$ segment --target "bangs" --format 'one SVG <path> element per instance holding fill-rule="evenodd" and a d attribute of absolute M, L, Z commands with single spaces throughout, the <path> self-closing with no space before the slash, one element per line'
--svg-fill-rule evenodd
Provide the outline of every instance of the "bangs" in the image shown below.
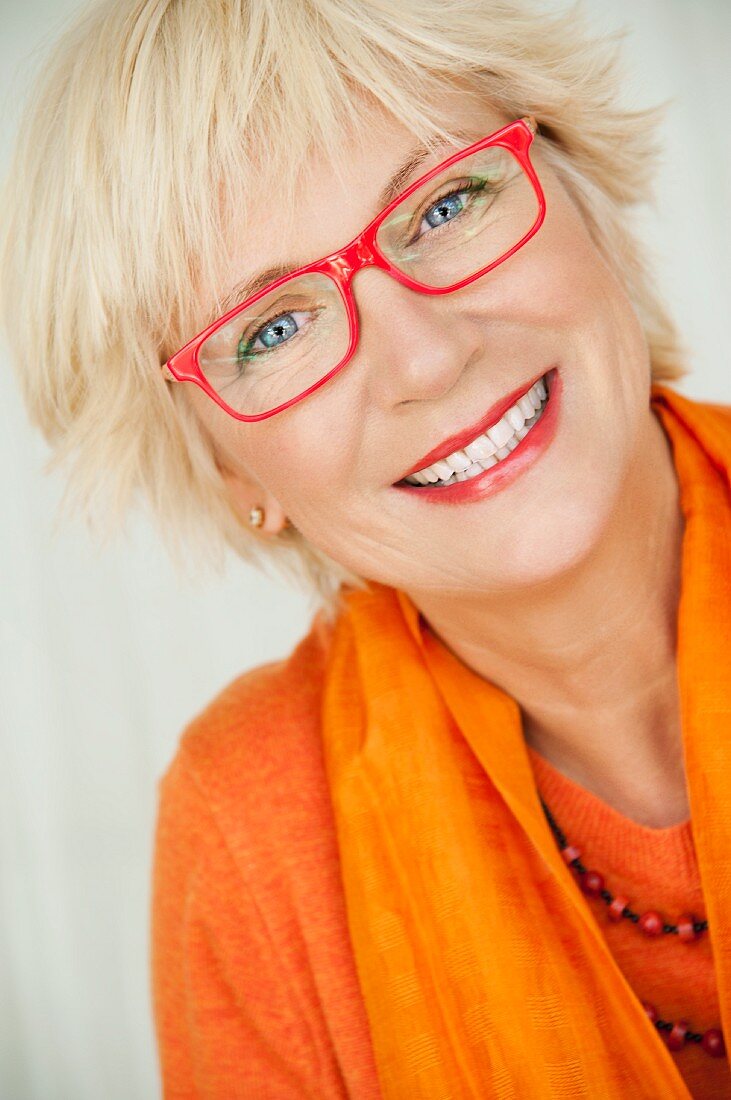
<path fill-rule="evenodd" d="M 152 154 L 143 176 L 127 187 L 126 225 L 143 227 L 154 209 L 158 219 L 135 244 L 135 254 L 150 253 L 149 240 L 157 240 L 154 259 L 138 289 L 150 304 L 150 323 L 167 314 L 169 324 L 161 329 L 163 357 L 218 315 L 221 269 L 229 262 L 234 241 L 260 196 L 275 196 L 283 212 L 292 210 L 297 192 L 306 185 L 307 165 L 314 157 L 341 181 L 343 148 L 372 148 L 367 120 L 379 113 L 397 120 L 426 145 L 455 140 L 443 109 L 445 83 L 458 81 L 477 92 L 485 71 L 459 47 L 458 14 L 465 14 L 464 4 L 442 5 L 438 38 L 433 15 L 423 4 L 378 5 L 268 0 L 256 3 L 171 5 L 154 33 L 154 72 L 144 72 L 137 61 L 128 83 L 146 91 L 146 96 L 130 94 L 126 111 L 127 161 L 117 172 L 139 172 L 139 137 Z M 444 17 L 456 40 L 444 41 Z M 156 86 L 152 110 L 149 103 L 150 85 Z"/>

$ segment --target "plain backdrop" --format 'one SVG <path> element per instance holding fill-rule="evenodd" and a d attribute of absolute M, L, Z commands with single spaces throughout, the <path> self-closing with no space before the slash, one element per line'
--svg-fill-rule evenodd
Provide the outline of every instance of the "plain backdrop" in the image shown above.
<path fill-rule="evenodd" d="M 286 654 L 306 629 L 313 609 L 308 600 L 232 559 L 225 577 L 195 584 L 178 581 L 144 514 L 132 516 L 126 537 L 100 552 L 79 523 L 51 531 L 62 485 L 41 473 L 47 448 L 27 425 L 5 350 L 0 347 L 0 868 L 0 1100 L 142 1100 L 160 1095 L 151 1019 L 148 968 L 149 883 L 158 779 L 172 756 L 182 728 L 223 685 L 247 668 Z M 726 0 L 612 0 L 588 0 L 597 28 L 627 27 L 625 98 L 639 107 L 673 97 L 663 129 L 666 153 L 658 182 L 656 207 L 643 212 L 643 234 L 656 262 L 657 279 L 691 351 L 692 374 L 677 387 L 692 397 L 731 404 L 731 375 L 725 339 L 731 299 L 731 155 L 726 104 L 731 94 L 731 4 Z M 0 170 L 5 170 L 21 101 L 48 47 L 77 5 L 67 0 L 0 0 Z"/>

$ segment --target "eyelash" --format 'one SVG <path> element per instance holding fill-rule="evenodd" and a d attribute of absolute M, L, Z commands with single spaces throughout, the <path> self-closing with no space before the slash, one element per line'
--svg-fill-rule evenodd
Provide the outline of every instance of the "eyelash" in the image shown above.
<path fill-rule="evenodd" d="M 237 348 L 237 362 L 241 363 L 245 359 L 245 355 L 239 350 L 242 346 L 250 346 L 258 337 L 261 332 L 265 330 L 268 325 L 279 318 L 297 311 L 297 305 L 293 306 L 289 309 L 280 305 L 268 318 L 258 324 L 255 330 L 248 339 L 244 340 L 244 334 L 240 337 Z M 270 350 L 266 348 L 256 354 L 260 355 L 268 351 L 276 350 L 276 348 Z M 315 308 L 306 312 L 319 312 Z"/>
<path fill-rule="evenodd" d="M 465 192 L 470 192 L 475 193 L 484 190 L 489 184 L 489 180 L 484 180 L 476 181 L 473 177 L 463 184 L 451 186 L 448 190 L 428 202 L 417 215 L 419 226 L 427 211 L 431 209 L 440 202 L 455 195 L 461 194 Z M 452 224 L 446 221 L 442 226 L 433 227 L 427 235 L 433 234 L 436 230 L 440 230 L 446 225 Z M 406 242 L 410 245 L 421 238 L 417 236 L 413 236 Z"/>

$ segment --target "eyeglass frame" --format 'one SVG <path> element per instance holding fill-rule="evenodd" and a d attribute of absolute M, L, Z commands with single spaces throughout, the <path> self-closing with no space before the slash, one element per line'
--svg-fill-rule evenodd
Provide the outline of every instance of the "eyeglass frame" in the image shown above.
<path fill-rule="evenodd" d="M 391 201 L 348 244 L 324 257 L 294 270 L 271 282 L 212 322 L 163 363 L 161 369 L 168 382 L 193 382 L 233 418 L 243 422 L 257 422 L 274 416 L 309 396 L 341 371 L 348 364 L 358 346 L 360 331 L 357 308 L 351 284 L 355 274 L 365 267 L 374 266 L 385 271 L 403 285 L 417 292 L 435 296 L 451 293 L 475 281 L 505 261 L 537 233 L 545 217 L 546 205 L 543 189 L 529 157 L 529 150 L 539 127 L 535 117 L 527 114 L 450 156 L 414 181 Z M 453 164 L 490 146 L 501 146 L 513 153 L 533 187 L 538 203 L 538 213 L 533 225 L 522 238 L 505 253 L 477 272 L 447 287 L 432 287 L 418 282 L 390 263 L 376 243 L 377 232 L 390 213 L 414 192 Z M 325 274 L 336 285 L 347 313 L 350 337 L 348 348 L 334 368 L 301 393 L 271 410 L 255 414 L 240 413 L 227 404 L 207 380 L 199 364 L 200 348 L 212 334 L 256 303 L 259 299 L 293 279 L 311 273 Z"/>

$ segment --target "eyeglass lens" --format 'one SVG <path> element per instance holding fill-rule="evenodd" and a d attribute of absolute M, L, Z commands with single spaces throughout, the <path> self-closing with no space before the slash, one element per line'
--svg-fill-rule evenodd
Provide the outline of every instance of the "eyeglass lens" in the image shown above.
<path fill-rule="evenodd" d="M 446 288 L 480 271 L 505 255 L 532 229 L 539 212 L 537 196 L 519 161 L 505 148 L 494 145 L 458 160 L 399 203 L 379 227 L 375 242 L 391 265 L 425 287 Z M 350 341 L 349 319 L 338 286 L 326 274 L 313 272 L 290 279 L 213 332 L 199 349 L 199 364 L 212 389 L 235 411 L 251 416 L 267 412 L 298 396 L 334 369 L 345 357 Z"/>

